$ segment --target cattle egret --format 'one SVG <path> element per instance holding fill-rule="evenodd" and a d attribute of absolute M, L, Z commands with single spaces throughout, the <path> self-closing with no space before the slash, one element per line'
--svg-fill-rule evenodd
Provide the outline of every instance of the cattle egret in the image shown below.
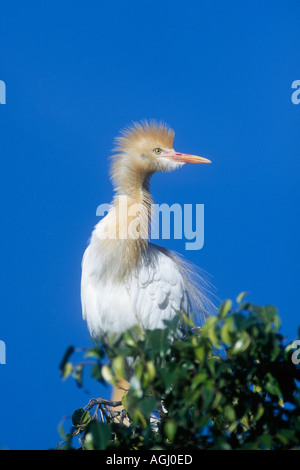
<path fill-rule="evenodd" d="M 116 139 L 115 153 L 112 157 L 111 177 L 115 190 L 115 196 L 107 214 L 95 227 L 88 246 L 83 256 L 82 267 L 81 296 L 83 317 L 86 321 L 91 336 L 98 339 L 105 345 L 107 337 L 114 332 L 119 334 L 136 325 L 140 326 L 143 330 L 161 328 L 165 327 L 164 320 L 170 320 L 181 311 L 189 315 L 192 302 L 196 298 L 196 310 L 206 312 L 207 298 L 201 286 L 195 284 L 194 274 L 189 265 L 174 253 L 148 242 L 147 231 L 150 222 L 152 201 L 149 189 L 149 181 L 154 172 L 164 172 L 180 168 L 186 163 L 211 163 L 208 159 L 175 151 L 173 147 L 174 139 L 174 131 L 164 124 L 152 122 L 135 123 Z"/>

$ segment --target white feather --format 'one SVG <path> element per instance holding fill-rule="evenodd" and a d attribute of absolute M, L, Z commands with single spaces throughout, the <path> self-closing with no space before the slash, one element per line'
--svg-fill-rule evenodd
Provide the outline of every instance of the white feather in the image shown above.
<path fill-rule="evenodd" d="M 182 276 L 177 265 L 169 256 L 154 245 L 149 243 L 146 254 L 142 256 L 138 265 L 123 282 L 116 279 L 113 275 L 107 276 L 107 272 L 112 272 L 112 260 L 107 256 L 106 247 L 97 236 L 101 228 L 96 227 L 89 245 L 84 254 L 82 265 L 81 297 L 82 303 L 83 317 L 87 322 L 90 333 L 93 337 L 102 338 L 112 333 L 120 333 L 136 325 L 146 329 L 164 328 L 164 320 L 171 320 L 181 310 L 188 314 L 190 309 L 187 294 Z"/>

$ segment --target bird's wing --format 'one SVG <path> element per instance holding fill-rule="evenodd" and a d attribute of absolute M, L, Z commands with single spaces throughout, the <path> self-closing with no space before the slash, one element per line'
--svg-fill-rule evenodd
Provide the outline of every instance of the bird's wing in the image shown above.
<path fill-rule="evenodd" d="M 97 312 L 97 287 L 96 283 L 91 282 L 90 270 L 88 265 L 89 261 L 89 253 L 90 247 L 87 248 L 83 256 L 82 263 L 81 289 L 82 318 L 87 321 L 87 316 L 89 312 Z"/>
<path fill-rule="evenodd" d="M 158 249 L 153 245 L 149 245 L 149 249 L 148 256 L 144 258 L 138 269 L 133 273 L 129 287 L 132 306 L 135 310 L 135 314 L 145 329 L 152 329 L 165 327 L 163 320 L 169 320 L 173 318 L 179 310 L 189 314 L 189 303 L 187 294 L 183 279 L 176 264 L 169 256 Z"/>

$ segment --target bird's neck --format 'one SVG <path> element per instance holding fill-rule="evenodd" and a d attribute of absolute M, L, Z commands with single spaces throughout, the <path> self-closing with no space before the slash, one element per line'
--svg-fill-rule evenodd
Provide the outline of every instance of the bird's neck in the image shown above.
<path fill-rule="evenodd" d="M 99 225 L 98 241 L 107 263 L 114 272 L 114 280 L 123 281 L 137 267 L 143 256 L 147 251 L 148 246 L 152 199 L 149 190 L 149 177 L 142 180 L 133 179 L 130 185 L 127 184 L 123 192 L 121 187 L 119 187 L 114 198 L 112 206 L 108 214 Z"/>
<path fill-rule="evenodd" d="M 142 246 L 147 244 L 149 236 L 149 228 L 151 220 L 151 211 L 152 199 L 149 190 L 149 177 L 142 178 L 134 178 L 128 185 L 128 183 L 123 187 L 119 187 L 113 203 L 114 210 L 116 211 L 117 217 L 117 235 L 119 239 L 133 240 Z"/>

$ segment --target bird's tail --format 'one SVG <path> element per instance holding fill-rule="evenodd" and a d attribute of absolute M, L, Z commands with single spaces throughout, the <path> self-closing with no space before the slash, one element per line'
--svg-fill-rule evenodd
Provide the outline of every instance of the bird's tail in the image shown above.
<path fill-rule="evenodd" d="M 205 271 L 184 258 L 179 254 L 172 251 L 166 250 L 166 254 L 172 258 L 177 265 L 184 280 L 191 307 L 191 311 L 196 324 L 200 323 L 202 324 L 208 317 L 216 314 L 217 310 L 215 303 L 218 300 L 214 292 L 215 288 L 209 279 L 210 275 Z"/>

